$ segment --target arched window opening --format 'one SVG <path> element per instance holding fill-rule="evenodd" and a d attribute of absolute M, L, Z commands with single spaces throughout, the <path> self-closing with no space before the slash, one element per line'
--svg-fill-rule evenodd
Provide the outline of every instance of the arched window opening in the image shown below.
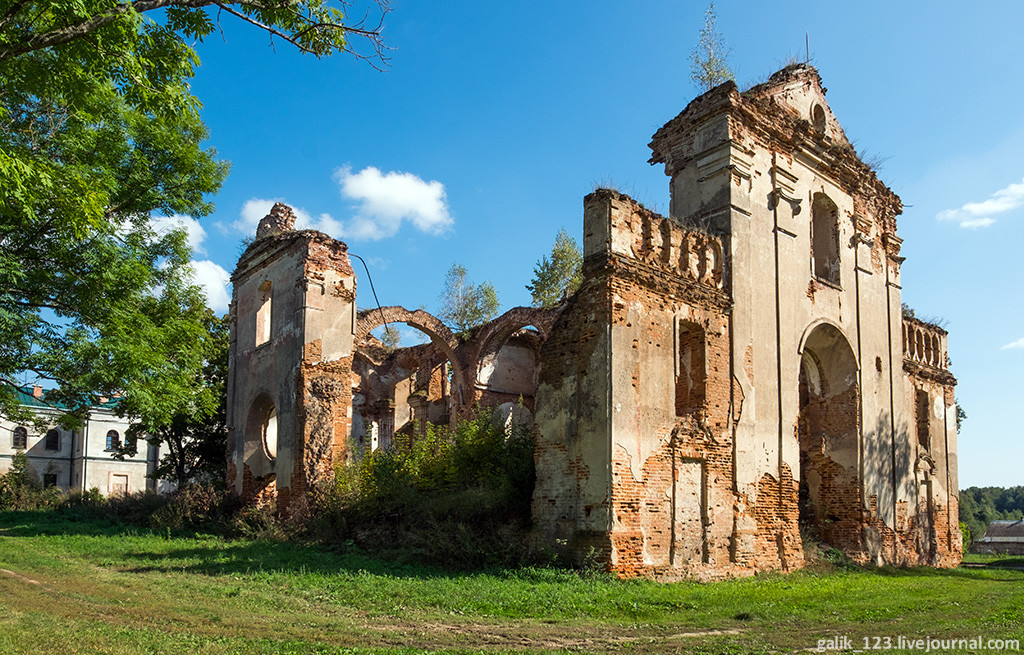
<path fill-rule="evenodd" d="M 269 341 L 271 334 L 272 285 L 270 281 L 266 279 L 259 287 L 259 292 L 258 307 L 256 313 L 256 334 L 255 345 L 258 346 Z"/>
<path fill-rule="evenodd" d="M 915 412 L 916 416 L 916 426 L 918 445 L 927 451 L 930 450 L 929 409 L 929 394 L 924 390 L 916 390 Z"/>
<path fill-rule="evenodd" d="M 276 459 L 278 447 L 278 425 L 276 409 L 270 398 L 265 394 L 260 394 L 253 402 L 248 413 L 245 426 L 245 438 L 247 443 L 252 444 L 258 443 L 268 458 Z"/>
<path fill-rule="evenodd" d="M 60 451 L 60 432 L 56 429 L 50 429 L 46 434 L 44 448 L 48 451 Z"/>
<path fill-rule="evenodd" d="M 271 459 L 276 459 L 278 447 L 278 431 L 276 409 L 271 406 L 261 428 L 264 450 Z"/>
<path fill-rule="evenodd" d="M 815 104 L 811 111 L 812 121 L 812 125 L 815 132 L 820 135 L 824 135 L 826 128 L 826 118 L 824 110 L 821 105 Z"/>
<path fill-rule="evenodd" d="M 840 282 L 838 207 L 828 196 L 822 193 L 814 194 L 812 209 L 811 249 L 812 271 L 815 278 L 832 285 L 838 286 Z"/>
<path fill-rule="evenodd" d="M 678 367 L 676 372 L 675 397 L 676 416 L 684 416 L 703 409 L 706 395 L 706 342 L 704 330 L 698 324 L 688 321 L 680 321 L 678 325 Z"/>
<path fill-rule="evenodd" d="M 12 447 L 16 450 L 23 450 L 27 449 L 27 439 L 28 433 L 26 427 L 19 426 L 14 429 L 12 437 Z"/>
<path fill-rule="evenodd" d="M 858 480 L 860 403 L 856 358 L 847 338 L 835 326 L 820 323 L 808 336 L 803 345 L 798 373 L 798 404 L 797 433 L 799 449 L 798 517 L 802 533 L 839 548 L 847 547 L 844 535 L 861 521 Z"/>
<path fill-rule="evenodd" d="M 121 445 L 120 434 L 115 430 L 109 430 L 106 435 L 106 440 L 105 451 L 115 451 L 119 449 Z"/>

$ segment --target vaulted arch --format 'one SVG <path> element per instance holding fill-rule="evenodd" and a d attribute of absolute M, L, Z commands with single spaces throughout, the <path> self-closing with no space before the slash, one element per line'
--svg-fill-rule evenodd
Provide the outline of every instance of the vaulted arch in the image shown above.
<path fill-rule="evenodd" d="M 355 333 L 356 344 L 362 343 L 370 334 L 372 330 L 386 323 L 402 323 L 419 330 L 428 336 L 434 344 L 438 346 L 452 365 L 453 375 L 459 401 L 462 402 L 471 386 L 471 380 L 467 379 L 465 369 L 456 352 L 460 342 L 454 334 L 441 320 L 422 309 L 410 310 L 400 306 L 389 306 L 359 311 Z"/>
<path fill-rule="evenodd" d="M 842 533 L 854 530 L 859 525 L 860 391 L 857 360 L 849 341 L 837 325 L 823 321 L 808 328 L 801 343 L 799 381 L 799 406 L 798 431 L 800 461 L 799 515 L 802 524 L 827 543 L 840 543 Z"/>

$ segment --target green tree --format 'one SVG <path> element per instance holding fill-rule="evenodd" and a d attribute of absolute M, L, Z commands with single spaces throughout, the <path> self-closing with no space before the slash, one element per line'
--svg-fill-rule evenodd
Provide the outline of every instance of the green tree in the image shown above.
<path fill-rule="evenodd" d="M 168 479 L 180 487 L 192 482 L 211 482 L 217 485 L 222 485 L 226 475 L 225 453 L 227 441 L 226 412 L 226 382 L 228 375 L 229 343 L 229 327 L 227 317 L 219 318 L 210 310 L 206 310 L 202 320 L 205 330 L 201 344 L 204 354 L 204 363 L 201 374 L 197 375 L 195 391 L 179 411 L 167 420 L 159 420 L 149 417 L 131 426 L 128 439 L 118 456 L 133 456 L 136 452 L 139 438 L 143 437 L 148 444 L 163 447 L 164 452 L 158 465 L 151 475 L 154 479 Z"/>
<path fill-rule="evenodd" d="M 496 291 L 489 281 L 476 286 L 468 280 L 466 268 L 454 262 L 446 276 L 443 290 L 440 297 L 441 303 L 440 318 L 457 328 L 457 332 L 463 337 L 467 336 L 472 328 L 494 318 L 497 314 L 499 304 Z"/>
<path fill-rule="evenodd" d="M 397 328 L 391 325 L 384 328 L 381 334 L 380 340 L 384 347 L 389 353 L 399 348 L 401 344 L 401 333 Z"/>
<path fill-rule="evenodd" d="M 726 62 L 731 50 L 726 44 L 723 36 L 717 29 L 716 23 L 717 19 L 713 2 L 710 2 L 705 15 L 704 27 L 700 30 L 698 44 L 691 53 L 691 77 L 703 91 L 708 91 L 726 81 L 735 79 L 733 73 Z"/>
<path fill-rule="evenodd" d="M 533 280 L 526 287 L 531 293 L 533 306 L 547 308 L 556 306 L 578 289 L 582 280 L 582 254 L 577 243 L 563 228 L 557 234 L 550 257 L 545 256 L 535 265 Z"/>
<path fill-rule="evenodd" d="M 970 487 L 959 491 L 959 521 L 965 525 L 974 541 L 983 537 L 989 524 L 996 520 L 1017 520 L 1024 517 L 1024 486 L 1007 488 L 995 487 Z"/>
<path fill-rule="evenodd" d="M 350 50 L 349 35 L 366 36 L 383 62 L 378 29 L 344 24 L 341 11 L 327 0 L 264 3 L 197 0 L 141 0 L 119 3 L 115 0 L 10 0 L 0 4 L 0 382 L 14 383 L 22 374 L 59 384 L 59 399 L 70 408 L 67 422 L 83 415 L 99 396 L 122 391 L 124 412 L 167 423 L 183 404 L 195 401 L 197 371 L 204 362 L 201 292 L 190 283 L 189 252 L 182 233 L 158 235 L 150 227 L 150 213 L 204 215 L 212 209 L 204 197 L 218 189 L 228 169 L 213 150 L 200 147 L 207 134 L 188 83 L 199 60 L 191 45 L 216 29 L 209 8 L 235 16 L 316 56 Z M 10 390 L 0 386 L 0 414 L 22 416 Z"/>

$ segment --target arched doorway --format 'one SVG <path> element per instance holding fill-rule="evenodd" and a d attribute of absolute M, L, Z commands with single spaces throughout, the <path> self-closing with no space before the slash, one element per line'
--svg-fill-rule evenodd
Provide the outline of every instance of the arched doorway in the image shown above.
<path fill-rule="evenodd" d="M 856 357 L 845 335 L 834 325 L 822 322 L 809 332 L 803 343 L 799 376 L 799 404 L 798 433 L 800 456 L 799 513 L 801 531 L 835 547 L 854 546 L 858 540 L 860 500 L 858 467 L 859 455 L 860 395 Z"/>

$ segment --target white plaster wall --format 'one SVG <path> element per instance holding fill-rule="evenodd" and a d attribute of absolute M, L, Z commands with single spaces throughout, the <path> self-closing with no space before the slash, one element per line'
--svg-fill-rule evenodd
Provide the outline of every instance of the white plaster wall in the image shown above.
<path fill-rule="evenodd" d="M 728 235 L 730 271 L 728 275 L 733 301 L 733 372 L 745 398 L 736 430 L 735 457 L 737 490 L 753 499 L 757 483 L 765 473 L 777 479 L 784 464 L 799 481 L 799 448 L 794 429 L 799 411 L 798 385 L 801 339 L 816 323 L 831 322 L 847 337 L 858 364 L 864 430 L 852 458 L 862 465 L 867 492 L 879 495 L 879 511 L 891 526 L 893 502 L 909 494 L 910 455 L 904 442 L 896 444 L 897 488 L 892 487 L 893 438 L 891 418 L 895 412 L 897 434 L 906 429 L 906 411 L 902 393 L 890 393 L 890 380 L 902 380 L 900 292 L 897 271 L 887 271 L 883 252 L 880 270 L 871 263 L 871 246 L 855 240 L 854 201 L 835 180 L 820 172 L 818 158 L 812 151 L 793 157 L 775 154 L 734 123 L 723 133 L 724 117 L 710 118 L 697 132 L 688 164 L 672 180 L 672 215 L 680 223 L 722 226 Z M 811 282 L 811 207 L 814 193 L 826 193 L 839 208 L 840 289 L 817 284 L 812 299 L 807 292 Z M 834 138 L 845 138 L 816 85 L 794 86 L 781 95 L 799 111 L 809 112 L 814 103 L 824 106 Z M 784 198 L 772 206 L 772 191 L 782 190 Z M 878 235 L 874 235 L 874 248 L 882 248 Z M 725 221 L 713 217 L 725 210 Z"/>
<path fill-rule="evenodd" d="M 302 359 L 304 306 L 304 286 L 300 285 L 307 245 L 299 241 L 291 241 L 249 263 L 241 277 L 235 279 L 233 302 L 235 308 L 234 345 L 232 368 L 232 396 L 229 401 L 228 423 L 234 429 L 236 478 L 236 490 L 241 491 L 244 466 L 248 465 L 254 476 L 276 475 L 278 488 L 290 486 L 296 424 L 295 407 L 297 366 Z M 270 459 L 259 441 L 246 438 L 248 415 L 253 403 L 263 393 L 273 402 L 277 414 L 278 446 L 276 459 Z M 260 295 L 259 287 L 266 281 L 271 281 L 271 339 L 256 347 L 256 316 Z"/>

